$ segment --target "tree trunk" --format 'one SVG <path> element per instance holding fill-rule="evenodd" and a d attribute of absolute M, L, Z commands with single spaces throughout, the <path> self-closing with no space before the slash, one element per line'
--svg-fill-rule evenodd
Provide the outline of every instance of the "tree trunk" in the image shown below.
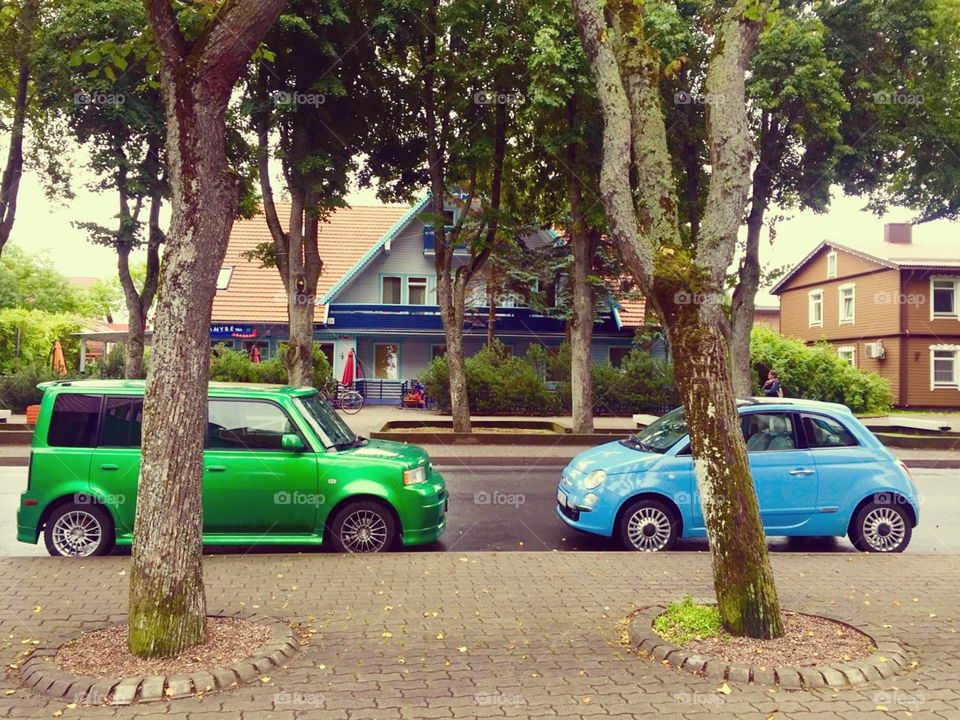
<path fill-rule="evenodd" d="M 446 356 L 449 377 L 453 432 L 471 433 L 471 420 L 466 381 L 465 358 L 463 344 L 463 324 L 465 296 L 458 287 L 461 283 L 453 280 L 448 273 L 438 277 L 437 287 L 438 297 L 446 344 Z"/>
<path fill-rule="evenodd" d="M 281 12 L 285 0 L 234 0 L 223 5 L 195 42 L 187 43 L 169 0 L 143 0 L 160 58 L 160 81 L 166 121 L 167 173 L 171 194 L 172 218 L 158 295 L 152 359 L 145 394 L 142 450 L 129 593 L 129 650 L 138 657 L 169 657 L 206 640 L 206 604 L 202 568 L 202 477 L 210 351 L 209 336 L 212 302 L 238 200 L 239 184 L 226 159 L 226 113 L 233 86 L 260 40 Z"/>
<path fill-rule="evenodd" d="M 140 379 L 144 377 L 143 366 L 145 339 L 146 311 L 143 305 L 140 293 L 138 293 L 129 269 L 129 259 L 130 249 L 128 245 L 118 247 L 118 274 L 129 318 L 128 323 L 125 377 L 129 379 Z"/>
<path fill-rule="evenodd" d="M 746 254 L 740 269 L 738 283 L 734 291 L 731 306 L 731 313 L 729 346 L 731 369 L 734 391 L 737 397 L 743 398 L 752 396 L 754 392 L 753 372 L 750 356 L 750 341 L 754 321 L 756 296 L 759 286 L 759 238 L 762 230 L 764 209 L 754 202 L 747 224 Z"/>
<path fill-rule="evenodd" d="M 493 263 L 489 263 L 488 266 L 486 293 L 488 310 L 487 315 L 487 337 L 486 342 L 488 347 L 493 347 L 496 337 L 496 275 L 495 268 Z"/>
<path fill-rule="evenodd" d="M 17 81 L 7 160 L 0 181 L 0 255 L 8 240 L 15 221 L 19 188 L 23 165 L 23 145 L 27 111 L 30 68 L 30 55 L 39 12 L 39 0 L 24 0 L 17 21 L 19 26 L 17 56 Z"/>
<path fill-rule="evenodd" d="M 716 597 L 726 629 L 733 634 L 762 638 L 780 637 L 783 633 L 782 620 L 755 493 L 752 482 L 744 438 L 739 424 L 732 384 L 726 361 L 727 352 L 720 325 L 704 320 L 697 305 L 678 306 L 675 319 L 668 327 L 677 386 L 685 409 L 691 439 L 697 489 L 710 543 Z"/>
<path fill-rule="evenodd" d="M 570 242 L 573 250 L 573 264 L 571 280 L 572 300 L 572 310 L 568 329 L 570 334 L 572 423 L 574 433 L 584 434 L 593 433 L 593 404 L 591 351 L 593 330 L 594 308 L 593 292 L 588 280 L 593 254 L 592 240 L 587 231 L 580 180 L 575 170 L 577 166 L 577 144 L 571 141 L 567 148 L 568 192 L 571 214 Z M 572 133 L 575 129 L 576 105 L 575 98 L 567 103 L 567 127 Z"/>

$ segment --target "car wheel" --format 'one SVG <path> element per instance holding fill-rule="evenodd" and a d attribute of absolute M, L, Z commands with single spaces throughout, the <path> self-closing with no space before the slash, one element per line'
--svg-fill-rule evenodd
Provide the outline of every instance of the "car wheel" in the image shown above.
<path fill-rule="evenodd" d="M 330 526 L 331 539 L 333 546 L 338 552 L 359 553 L 375 553 L 388 550 L 394 545 L 397 535 L 397 524 L 390 510 L 380 503 L 367 500 L 348 503 L 337 512 Z"/>
<path fill-rule="evenodd" d="M 70 503 L 57 508 L 46 521 L 44 532 L 45 544 L 50 555 L 57 556 L 87 557 L 110 554 L 115 542 L 114 525 L 107 510 L 97 504 L 80 504 Z"/>
<path fill-rule="evenodd" d="M 869 502 L 857 513 L 851 525 L 850 538 L 856 549 L 865 552 L 902 552 L 909 544 L 912 534 L 912 524 L 909 516 L 901 506 L 887 502 Z"/>
<path fill-rule="evenodd" d="M 641 499 L 630 504 L 622 514 L 619 522 L 618 533 L 621 543 L 628 549 L 649 552 L 668 550 L 672 549 L 676 542 L 679 534 L 679 523 L 673 510 L 666 503 L 653 499 Z"/>

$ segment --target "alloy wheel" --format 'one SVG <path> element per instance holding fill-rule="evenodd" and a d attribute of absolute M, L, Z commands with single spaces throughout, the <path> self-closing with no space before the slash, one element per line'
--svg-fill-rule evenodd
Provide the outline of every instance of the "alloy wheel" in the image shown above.
<path fill-rule="evenodd" d="M 93 514 L 82 510 L 72 510 L 59 517 L 54 524 L 52 531 L 52 541 L 58 552 L 65 556 L 77 556 L 82 557 L 91 556 L 100 543 L 103 530 L 99 521 Z"/>
<path fill-rule="evenodd" d="M 906 534 L 906 526 L 903 516 L 893 508 L 887 507 L 877 507 L 869 512 L 864 519 L 862 527 L 863 538 L 870 547 L 877 551 L 884 552 L 895 550 L 903 541 Z"/>
<path fill-rule="evenodd" d="M 627 526 L 627 533 L 630 543 L 638 550 L 649 552 L 658 551 L 665 547 L 671 536 L 671 521 L 665 512 L 658 508 L 648 506 L 638 508 L 629 519 Z"/>
<path fill-rule="evenodd" d="M 340 539 L 343 546 L 348 552 L 357 553 L 373 553 L 382 551 L 386 545 L 388 537 L 388 528 L 385 519 L 379 514 L 370 510 L 362 509 L 350 513 L 343 521 L 340 531 Z"/>

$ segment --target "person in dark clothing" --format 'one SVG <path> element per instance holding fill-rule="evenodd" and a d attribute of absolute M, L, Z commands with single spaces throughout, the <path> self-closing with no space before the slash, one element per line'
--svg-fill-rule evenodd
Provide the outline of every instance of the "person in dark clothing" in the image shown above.
<path fill-rule="evenodd" d="M 770 397 L 783 397 L 783 391 L 776 371 L 771 370 L 768 374 L 768 378 L 762 387 L 765 396 Z"/>

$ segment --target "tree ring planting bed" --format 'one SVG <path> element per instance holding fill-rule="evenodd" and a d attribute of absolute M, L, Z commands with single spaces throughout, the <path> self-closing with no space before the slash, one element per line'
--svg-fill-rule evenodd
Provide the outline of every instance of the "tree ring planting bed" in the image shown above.
<path fill-rule="evenodd" d="M 777 641 L 752 640 L 736 638 L 727 652 L 719 651 L 709 655 L 697 651 L 706 644 L 695 640 L 678 645 L 663 639 L 654 628 L 654 621 L 667 610 L 666 606 L 659 605 L 641 609 L 630 619 L 629 632 L 630 644 L 637 652 L 660 663 L 691 672 L 715 681 L 780 687 L 786 689 L 851 687 L 885 679 L 915 667 L 913 654 L 907 647 L 886 634 L 882 629 L 865 623 L 821 615 L 812 615 L 783 611 L 788 635 Z M 803 661 L 796 656 L 797 647 L 810 631 L 815 633 L 809 639 L 810 657 Z M 792 647 L 792 657 L 789 663 L 778 660 L 777 642 Z M 855 648 L 858 636 L 863 642 L 863 652 L 843 658 L 844 649 Z M 817 656 L 816 648 L 829 648 L 837 646 L 836 657 Z M 722 638 L 714 638 L 710 648 L 723 646 Z M 840 637 L 854 641 L 850 644 L 837 642 Z M 752 647 L 755 659 L 747 661 Z M 802 638 L 795 634 L 798 630 L 803 631 Z M 795 636 L 789 636 L 792 627 Z"/>
<path fill-rule="evenodd" d="M 175 658 L 144 660 L 131 655 L 126 647 L 126 625 L 100 626 L 79 636 L 36 648 L 22 665 L 21 678 L 24 685 L 41 694 L 62 699 L 69 703 L 92 705 L 124 705 L 194 696 L 230 689 L 251 682 L 260 682 L 277 668 L 284 666 L 299 650 L 302 643 L 288 624 L 271 619 L 246 613 L 207 615 L 208 640 L 204 645 L 188 648 Z"/>
<path fill-rule="evenodd" d="M 527 419 L 509 416 L 502 419 L 471 421 L 472 433 L 453 433 L 451 420 L 442 419 L 392 420 L 385 423 L 381 429 L 370 434 L 372 439 L 389 439 L 418 444 L 435 444 L 448 445 L 471 444 L 510 445 L 592 445 L 626 436 L 631 432 L 623 429 L 598 430 L 591 434 L 575 434 L 567 427 L 554 421 L 541 419 Z"/>

